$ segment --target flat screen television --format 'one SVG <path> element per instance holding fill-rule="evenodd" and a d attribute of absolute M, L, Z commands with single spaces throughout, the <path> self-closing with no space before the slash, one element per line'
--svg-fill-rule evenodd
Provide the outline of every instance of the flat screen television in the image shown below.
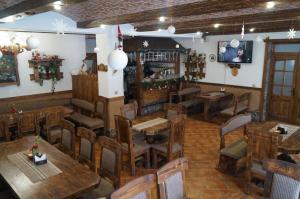
<path fill-rule="evenodd" d="M 253 41 L 240 41 L 240 43 L 238 47 L 237 48 L 233 48 L 230 44 L 230 41 L 219 41 L 218 44 L 218 62 L 231 63 L 252 63 L 252 57 L 253 45 Z"/>

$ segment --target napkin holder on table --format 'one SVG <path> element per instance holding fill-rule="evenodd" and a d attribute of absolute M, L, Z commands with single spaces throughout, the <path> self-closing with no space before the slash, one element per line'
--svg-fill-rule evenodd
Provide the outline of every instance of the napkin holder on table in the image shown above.
<path fill-rule="evenodd" d="M 33 159 L 33 161 L 36 165 L 40 165 L 48 163 L 47 162 L 47 158 L 46 154 L 36 154 Z"/>

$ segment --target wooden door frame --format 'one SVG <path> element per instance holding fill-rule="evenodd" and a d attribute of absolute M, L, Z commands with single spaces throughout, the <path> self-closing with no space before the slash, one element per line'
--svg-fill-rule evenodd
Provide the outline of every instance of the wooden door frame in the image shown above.
<path fill-rule="evenodd" d="M 275 50 L 275 45 L 282 44 L 300 44 L 300 39 L 295 39 L 291 40 L 287 39 L 271 39 L 268 37 L 264 40 L 265 44 L 265 53 L 263 70 L 262 87 L 261 99 L 260 106 L 259 111 L 260 109 L 260 117 L 262 120 L 264 111 L 266 111 L 265 120 L 271 119 L 270 118 L 268 113 L 269 111 L 269 104 L 265 109 L 267 110 L 264 110 L 264 104 L 267 102 L 265 101 L 269 102 L 270 98 L 269 93 L 270 95 L 270 81 L 267 82 L 267 79 L 270 79 L 271 73 L 272 68 L 269 68 L 269 72 L 267 72 L 268 68 L 268 64 L 271 66 L 273 62 Z M 269 90 L 268 88 L 267 94 L 266 93 L 266 84 L 268 84 Z M 272 48 L 271 49 L 269 53 L 268 48 Z M 267 95 L 267 99 L 266 100 L 264 96 Z M 296 96 L 297 94 L 297 90 L 295 94 Z M 298 61 L 300 62 L 299 58 Z"/>

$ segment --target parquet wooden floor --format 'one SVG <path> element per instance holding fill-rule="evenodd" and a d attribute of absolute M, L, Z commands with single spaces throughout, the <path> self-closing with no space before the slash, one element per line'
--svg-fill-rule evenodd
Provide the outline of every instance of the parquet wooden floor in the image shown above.
<path fill-rule="evenodd" d="M 186 176 L 187 184 L 187 190 L 188 196 L 192 199 L 234 199 L 259 198 L 257 197 L 251 197 L 243 193 L 243 176 L 235 177 L 221 173 L 215 169 L 218 163 L 219 154 L 218 153 L 220 141 L 219 136 L 219 125 L 217 124 L 200 121 L 198 115 L 187 118 L 185 137 L 185 155 L 189 161 L 189 169 Z M 128 172 L 122 172 L 122 185 L 132 179 Z M 229 142 L 242 135 L 240 130 L 229 136 Z M 145 172 L 139 172 L 140 176 Z"/>

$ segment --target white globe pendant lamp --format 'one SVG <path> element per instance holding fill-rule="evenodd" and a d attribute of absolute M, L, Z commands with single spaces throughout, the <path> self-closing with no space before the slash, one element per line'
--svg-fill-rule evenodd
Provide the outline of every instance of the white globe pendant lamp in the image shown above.
<path fill-rule="evenodd" d="M 174 34 L 176 32 L 176 28 L 172 25 L 171 24 L 168 28 L 168 32 L 171 34 Z"/>
<path fill-rule="evenodd" d="M 234 48 L 238 48 L 240 44 L 239 40 L 235 39 L 232 39 L 230 43 L 230 46 Z"/>
<path fill-rule="evenodd" d="M 33 36 L 31 36 L 27 38 L 26 42 L 27 46 L 30 50 L 35 49 L 36 49 L 40 46 L 40 42 L 39 39 Z"/>
<path fill-rule="evenodd" d="M 110 53 L 108 57 L 108 63 L 111 68 L 115 70 L 123 70 L 126 66 L 128 62 L 128 58 L 126 53 L 121 49 L 117 48 Z"/>

